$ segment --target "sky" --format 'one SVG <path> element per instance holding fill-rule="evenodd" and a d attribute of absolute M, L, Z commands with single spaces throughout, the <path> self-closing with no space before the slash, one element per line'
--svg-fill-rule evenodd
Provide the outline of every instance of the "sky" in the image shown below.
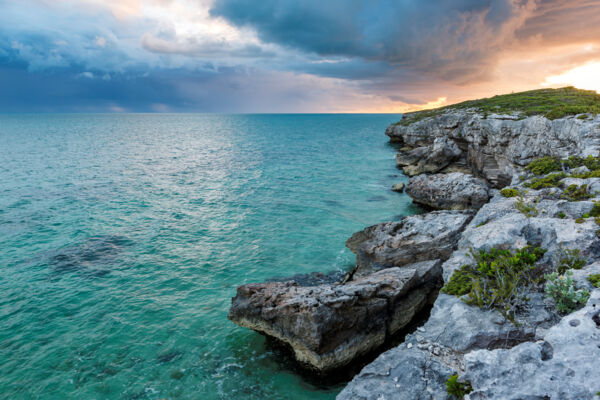
<path fill-rule="evenodd" d="M 0 0 L 0 112 L 222 112 L 226 113 L 283 112 L 382 112 L 399 113 L 521 90 L 572 85 L 600 91 L 600 1 L 591 0 Z"/>

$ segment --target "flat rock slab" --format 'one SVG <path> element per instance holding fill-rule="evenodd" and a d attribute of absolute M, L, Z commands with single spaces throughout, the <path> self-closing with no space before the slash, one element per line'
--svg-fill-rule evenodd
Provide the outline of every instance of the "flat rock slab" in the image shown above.
<path fill-rule="evenodd" d="M 475 351 L 464 356 L 467 369 L 465 378 L 470 380 L 474 389 L 470 399 L 549 399 L 582 400 L 597 398 L 596 394 L 600 389 L 600 371 L 597 364 L 600 359 L 600 290 L 595 289 L 585 308 L 563 318 L 559 324 L 549 329 L 541 341 L 521 344 L 508 350 Z"/>
<path fill-rule="evenodd" d="M 399 346 L 384 353 L 360 372 L 337 397 L 337 400 L 412 400 L 416 399 L 429 400 L 447 400 L 445 381 L 455 372 L 438 360 L 430 357 L 429 354 L 414 347 L 408 349 L 404 346 Z"/>
<path fill-rule="evenodd" d="M 296 359 L 304 365 L 319 372 L 334 370 L 379 347 L 392 335 L 410 323 L 414 316 L 432 301 L 432 296 L 436 296 L 441 276 L 441 260 L 433 260 L 399 268 L 391 268 L 341 284 L 326 284 L 315 286 L 302 286 L 293 281 L 250 284 L 239 286 L 228 316 L 234 323 L 274 338 L 290 346 Z"/>
<path fill-rule="evenodd" d="M 458 172 L 446 174 L 422 175 L 411 178 L 406 187 L 406 193 L 416 202 L 437 209 L 459 210 L 470 209 L 477 209 L 487 203 L 490 197 L 489 188 L 482 180 L 476 178 L 471 175 Z"/>
<path fill-rule="evenodd" d="M 445 260 L 450 256 L 458 240 L 460 233 L 474 215 L 473 211 L 438 211 L 425 214 L 408 216 L 399 221 L 392 221 L 372 226 L 354 234 L 346 243 L 347 247 L 357 255 L 357 266 L 355 276 L 361 276 L 376 271 L 387 268 L 400 266 L 425 260 L 438 259 Z"/>

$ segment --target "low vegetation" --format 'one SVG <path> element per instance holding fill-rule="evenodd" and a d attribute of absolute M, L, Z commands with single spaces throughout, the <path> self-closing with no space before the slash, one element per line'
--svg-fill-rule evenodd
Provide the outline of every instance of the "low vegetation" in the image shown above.
<path fill-rule="evenodd" d="M 588 261 L 580 256 L 580 249 L 575 249 L 561 248 L 556 264 L 558 273 L 562 275 L 569 269 L 575 269 L 579 270 L 585 266 Z"/>
<path fill-rule="evenodd" d="M 571 313 L 586 303 L 589 298 L 590 294 L 586 289 L 576 289 L 572 278 L 572 271 L 567 271 L 564 276 L 556 273 L 545 275 L 546 283 L 545 290 L 546 294 L 554 300 L 558 311 L 562 313 Z"/>
<path fill-rule="evenodd" d="M 515 203 L 515 208 L 522 213 L 528 218 L 535 217 L 538 215 L 538 211 L 536 207 L 532 204 L 528 203 L 526 203 L 522 197 L 519 197 L 517 201 Z"/>
<path fill-rule="evenodd" d="M 446 383 L 447 393 L 449 395 L 459 399 L 463 399 L 465 395 L 471 393 L 473 389 L 472 388 L 471 383 L 467 381 L 462 382 L 457 379 L 460 377 L 456 374 L 449 377 Z"/>
<path fill-rule="evenodd" d="M 489 98 L 468 101 L 440 108 L 404 114 L 402 120 L 397 124 L 408 125 L 426 118 L 440 115 L 449 111 L 462 110 L 472 110 L 486 116 L 490 114 L 506 114 L 515 115 L 519 118 L 536 115 L 542 115 L 549 119 L 556 119 L 571 115 L 588 114 L 595 115 L 600 113 L 600 95 L 591 90 L 582 90 L 571 87 L 556 89 L 542 89 L 496 96 Z"/>
<path fill-rule="evenodd" d="M 516 188 L 505 188 L 501 190 L 500 189 L 500 194 L 504 197 L 508 198 L 515 197 L 519 194 Z"/>
<path fill-rule="evenodd" d="M 599 288 L 600 288 L 600 274 L 593 274 L 587 277 L 588 280 L 594 287 Z"/>
<path fill-rule="evenodd" d="M 563 199 L 570 201 L 581 201 L 589 199 L 591 196 L 587 189 L 587 185 L 583 184 L 581 185 L 577 185 L 573 184 L 568 186 L 563 192 L 560 197 Z"/>
<path fill-rule="evenodd" d="M 528 286 L 536 280 L 536 262 L 543 257 L 545 250 L 538 247 L 529 246 L 515 251 L 494 248 L 487 252 L 482 250 L 470 253 L 475 263 L 464 265 L 458 269 L 442 289 L 443 293 L 458 296 L 467 296 L 463 299 L 467 304 L 487 309 L 495 308 L 499 311 L 508 319 L 514 322 L 514 315 L 518 307 L 522 306 L 524 300 L 523 289 Z"/>
<path fill-rule="evenodd" d="M 560 160 L 556 158 L 547 156 L 537 159 L 533 161 L 524 168 L 535 175 L 545 175 L 551 172 L 558 171 L 562 171 L 562 166 Z"/>
<path fill-rule="evenodd" d="M 534 178 L 525 183 L 524 182 L 524 186 L 532 189 L 537 190 L 545 188 L 558 187 L 561 180 L 568 176 L 563 172 L 558 173 L 552 173 L 542 177 L 538 178 Z"/>
<path fill-rule="evenodd" d="M 586 166 L 587 172 L 575 172 L 570 175 L 565 174 L 563 177 L 582 178 L 582 179 L 596 177 L 600 177 L 600 157 L 595 157 L 590 155 L 586 157 L 572 156 L 566 159 L 562 159 L 551 157 L 542 157 L 531 162 L 525 169 L 537 176 L 546 175 L 553 172 L 558 173 L 563 173 L 568 169 L 573 169 Z"/>

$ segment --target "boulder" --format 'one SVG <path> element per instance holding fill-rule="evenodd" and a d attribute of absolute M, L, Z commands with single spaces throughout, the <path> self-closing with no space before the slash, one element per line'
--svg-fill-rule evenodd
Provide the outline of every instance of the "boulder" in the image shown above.
<path fill-rule="evenodd" d="M 406 193 L 413 198 L 415 202 L 437 209 L 461 210 L 468 209 L 477 209 L 484 205 L 490 198 L 489 189 L 485 183 L 471 175 L 458 172 L 446 174 L 420 175 L 410 179 L 406 188 Z"/>
<path fill-rule="evenodd" d="M 399 182 L 401 183 L 394 184 L 392 187 L 392 191 L 399 192 L 399 193 L 403 192 L 405 187 L 405 183 Z"/>
<path fill-rule="evenodd" d="M 295 281 L 249 284 L 239 287 L 232 303 L 228 318 L 237 324 L 274 338 L 290 347 L 297 361 L 309 368 L 321 373 L 325 373 L 344 366 L 356 358 L 380 347 L 388 339 L 407 325 L 437 294 L 441 277 L 441 264 L 440 259 L 408 265 L 402 268 L 391 268 L 363 277 L 359 277 L 344 284 L 325 284 L 314 286 L 301 286 Z"/>
<path fill-rule="evenodd" d="M 363 275 L 386 268 L 401 266 L 416 262 L 434 259 L 447 259 L 453 251 L 461 232 L 473 216 L 473 211 L 438 211 L 430 213 L 405 217 L 400 221 L 392 221 L 372 226 L 354 234 L 346 243 L 347 247 L 357 255 L 357 261 L 355 274 L 358 276 Z"/>
<path fill-rule="evenodd" d="M 419 147 L 412 149 L 402 149 L 397 153 L 395 158 L 397 166 L 400 168 L 418 163 L 422 159 L 427 157 L 431 150 L 428 146 L 423 147 Z"/>
<path fill-rule="evenodd" d="M 416 161 L 406 165 L 403 169 L 404 173 L 409 176 L 414 176 L 425 173 L 434 173 L 443 169 L 456 160 L 462 155 L 462 151 L 453 141 L 446 138 L 441 137 L 435 139 L 431 146 L 417 148 L 404 157 L 400 156 L 396 156 L 396 161 L 399 166 L 400 162 L 413 161 L 415 154 L 424 154 L 421 158 Z"/>

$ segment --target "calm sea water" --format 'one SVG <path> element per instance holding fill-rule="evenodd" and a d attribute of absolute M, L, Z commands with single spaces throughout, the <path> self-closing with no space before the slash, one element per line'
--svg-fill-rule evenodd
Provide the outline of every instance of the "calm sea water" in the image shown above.
<path fill-rule="evenodd" d="M 350 268 L 354 256 L 343 246 L 347 237 L 364 226 L 415 212 L 407 196 L 389 191 L 392 184 L 406 179 L 394 168 L 394 152 L 383 133 L 386 126 L 400 118 L 393 115 L 0 115 L 0 399 L 333 399 L 341 387 L 317 387 L 294 372 L 290 364 L 259 335 L 231 324 L 225 317 L 237 285 L 282 275 Z"/>

